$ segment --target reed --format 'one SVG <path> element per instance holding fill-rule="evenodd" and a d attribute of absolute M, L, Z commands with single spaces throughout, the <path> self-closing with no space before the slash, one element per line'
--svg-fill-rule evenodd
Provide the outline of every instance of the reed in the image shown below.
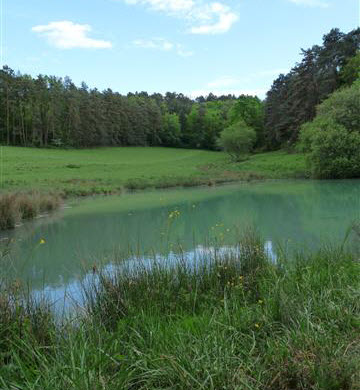
<path fill-rule="evenodd" d="M 359 382 L 359 324 L 360 302 L 359 298 L 360 266 L 356 256 L 346 251 L 345 246 L 324 248 L 314 254 L 279 257 L 276 262 L 268 258 L 261 239 L 252 232 L 242 236 L 235 249 L 208 248 L 197 256 L 195 261 L 179 253 L 177 261 L 154 260 L 151 265 L 135 260 L 135 264 L 121 262 L 111 274 L 94 268 L 92 282 L 84 286 L 84 307 L 70 317 L 56 320 L 45 300 L 39 305 L 28 299 L 16 299 L 19 288 L 3 289 L 0 298 L 0 389 L 29 389 L 56 390 L 65 389 L 187 389 L 314 390 L 356 390 Z"/>
<path fill-rule="evenodd" d="M 55 209 L 59 208 L 62 202 L 59 194 L 45 193 L 37 192 L 26 192 L 6 193 L 0 195 L 0 230 L 12 229 L 19 223 L 24 220 L 33 219 L 41 213 L 54 211 Z"/>

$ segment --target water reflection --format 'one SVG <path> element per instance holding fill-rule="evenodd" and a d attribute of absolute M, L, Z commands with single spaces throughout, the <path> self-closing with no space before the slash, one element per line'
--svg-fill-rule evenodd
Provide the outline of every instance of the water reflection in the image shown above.
<path fill-rule="evenodd" d="M 224 259 L 239 256 L 241 249 L 239 245 L 216 247 L 199 245 L 191 251 L 185 252 L 181 249 L 176 252 L 171 251 L 165 256 L 155 253 L 151 256 L 132 256 L 120 262 L 112 262 L 102 265 L 101 272 L 104 275 L 113 275 L 117 272 L 123 270 L 128 274 L 135 275 L 138 270 L 150 270 L 154 267 L 174 267 L 179 263 L 190 271 L 203 267 L 207 267 L 215 259 Z M 34 297 L 38 300 L 44 297 L 53 304 L 54 309 L 58 313 L 69 313 L 75 308 L 80 309 L 85 307 L 84 291 L 90 287 L 98 284 L 99 280 L 98 272 L 98 268 L 93 268 L 87 272 L 82 276 L 66 284 L 65 283 L 57 287 L 47 286 L 32 291 Z M 272 241 L 267 241 L 264 245 L 264 252 L 270 260 L 276 263 L 277 259 L 277 255 L 273 248 Z"/>
<path fill-rule="evenodd" d="M 214 188 L 204 188 L 149 192 L 115 197 L 89 199 L 75 203 L 72 208 L 63 210 L 49 218 L 38 219 L 2 236 L 10 240 L 9 253 L 1 259 L 0 269 L 2 274 L 28 281 L 34 289 L 39 291 L 43 289 L 57 298 L 63 298 L 64 291 L 77 290 L 78 280 L 83 280 L 84 270 L 91 270 L 94 263 L 110 267 L 114 258 L 132 259 L 141 257 L 166 256 L 176 247 L 191 256 L 201 247 L 217 246 L 228 247 L 236 243 L 239 231 L 250 225 L 256 226 L 266 242 L 266 249 L 274 257 L 277 244 L 299 250 L 311 250 L 326 242 L 336 243 L 342 240 L 346 230 L 354 220 L 360 219 L 360 180 L 347 181 L 319 182 L 306 181 L 262 183 L 249 185 L 232 185 Z M 180 214 L 172 219 L 168 217 L 176 209 Z M 39 245 L 41 237 L 47 241 L 44 245 Z"/>

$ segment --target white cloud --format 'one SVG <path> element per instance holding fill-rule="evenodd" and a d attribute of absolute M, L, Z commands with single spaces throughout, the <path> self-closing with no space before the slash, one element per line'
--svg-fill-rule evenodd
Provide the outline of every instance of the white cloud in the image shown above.
<path fill-rule="evenodd" d="M 162 38 L 155 38 L 151 39 L 139 39 L 132 41 L 135 46 L 147 49 L 153 49 L 165 51 L 169 51 L 173 49 L 174 45 L 170 42 Z"/>
<path fill-rule="evenodd" d="M 194 34 L 219 34 L 224 33 L 230 30 L 233 24 L 238 20 L 238 16 L 227 6 L 220 3 L 212 3 L 198 11 L 200 12 L 194 11 L 195 19 L 202 20 L 209 20 L 209 23 L 201 23 L 200 25 L 191 27 L 190 32 Z"/>
<path fill-rule="evenodd" d="M 131 4 L 141 4 L 149 6 L 154 10 L 177 13 L 191 10 L 194 6 L 195 3 L 194 0 L 125 0 L 126 3 Z"/>
<path fill-rule="evenodd" d="M 193 34 L 219 34 L 227 32 L 238 19 L 238 15 L 228 6 L 217 1 L 209 2 L 205 0 L 123 0 L 128 4 L 134 5 L 139 4 L 147 7 L 152 10 L 162 12 L 168 15 L 186 20 L 190 25 L 189 32 Z"/>
<path fill-rule="evenodd" d="M 176 51 L 179 56 L 186 57 L 192 56 L 194 53 L 193 51 L 187 50 L 181 44 L 177 44 L 176 47 Z"/>
<path fill-rule="evenodd" d="M 185 49 L 183 45 L 179 44 L 175 44 L 163 38 L 153 38 L 151 39 L 137 39 L 133 41 L 133 45 L 141 48 L 158 50 L 163 51 L 173 51 L 180 56 L 185 57 L 193 56 L 193 52 Z"/>
<path fill-rule="evenodd" d="M 329 5 L 327 1 L 323 0 L 289 0 L 289 1 L 298 5 L 301 5 L 313 7 L 318 7 L 327 8 Z"/>
<path fill-rule="evenodd" d="M 82 48 L 111 48 L 112 46 L 111 42 L 107 41 L 90 38 L 87 35 L 92 29 L 90 25 L 84 24 L 77 24 L 70 21 L 60 21 L 56 22 L 51 22 L 46 25 L 39 25 L 32 28 L 32 31 L 47 39 L 50 45 L 54 46 L 61 49 Z"/>

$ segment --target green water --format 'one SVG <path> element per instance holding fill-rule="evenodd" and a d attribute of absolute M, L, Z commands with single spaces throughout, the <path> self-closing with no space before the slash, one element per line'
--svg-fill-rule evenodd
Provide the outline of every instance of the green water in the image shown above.
<path fill-rule="evenodd" d="M 256 225 L 273 253 L 278 242 L 285 247 L 314 249 L 324 242 L 341 242 L 350 223 L 360 220 L 360 180 L 326 182 L 308 181 L 287 181 L 175 190 L 153 191 L 119 196 L 90 198 L 70 203 L 67 208 L 49 217 L 40 218 L 2 235 L 2 247 L 7 246 L 8 254 L 1 260 L 0 271 L 27 282 L 35 289 L 45 289 L 60 295 L 67 289 L 71 289 L 94 265 L 103 266 L 121 258 L 128 258 L 136 254 L 148 256 L 154 253 L 163 255 L 169 250 L 177 251 L 181 250 L 190 253 L 205 244 L 211 245 L 215 242 L 221 246 L 234 244 L 240 230 L 249 225 Z M 179 211 L 179 215 L 169 219 L 169 214 L 175 210 Z M 42 238 L 46 244 L 38 244 Z"/>

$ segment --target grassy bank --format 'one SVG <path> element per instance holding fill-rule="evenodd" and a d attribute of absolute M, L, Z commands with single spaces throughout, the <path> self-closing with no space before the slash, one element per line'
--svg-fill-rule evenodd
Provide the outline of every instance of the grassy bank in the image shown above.
<path fill-rule="evenodd" d="M 53 211 L 59 207 L 61 203 L 61 198 L 59 195 L 52 193 L 48 193 L 44 194 L 39 192 L 16 192 L 12 193 L 6 193 L 0 194 L 0 230 L 13 229 L 16 225 L 25 220 L 33 219 L 41 213 Z"/>
<path fill-rule="evenodd" d="M 244 180 L 307 177 L 304 155 L 298 154 L 288 154 L 284 152 L 275 152 L 252 155 L 248 161 L 240 163 L 232 163 L 227 155 L 222 152 L 152 147 L 101 148 L 77 150 L 43 149 L 12 147 L 2 147 L 2 190 L 35 189 L 58 191 L 62 192 L 66 195 L 83 195 L 101 193 L 114 193 L 127 189 L 162 188 L 178 186 L 191 186 L 205 184 L 212 184 L 230 181 Z"/>
<path fill-rule="evenodd" d="M 359 382 L 359 262 L 342 248 L 325 248 L 316 254 L 291 258 L 281 257 L 275 265 L 262 250 L 263 244 L 255 234 L 248 233 L 241 238 L 238 252 L 202 252 L 195 265 L 184 259 L 170 269 L 162 263 L 151 268 L 139 266 L 135 273 L 125 267 L 114 275 L 99 274 L 95 269 L 94 278 L 100 281 L 85 288 L 86 305 L 75 318 L 56 325 L 49 305 L 20 300 L 20 286 L 15 283 L 2 290 L 0 302 L 0 389 L 60 389 L 217 389 L 292 389 L 355 390 Z"/>

